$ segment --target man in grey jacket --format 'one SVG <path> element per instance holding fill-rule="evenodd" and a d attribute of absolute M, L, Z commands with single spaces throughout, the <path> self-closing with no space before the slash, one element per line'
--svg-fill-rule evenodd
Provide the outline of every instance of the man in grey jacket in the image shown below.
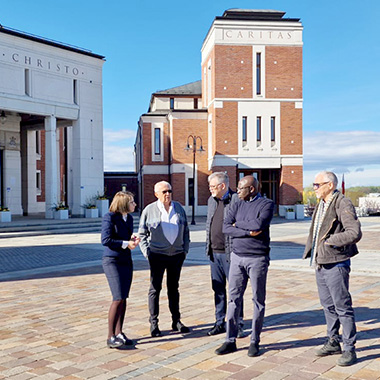
<path fill-rule="evenodd" d="M 320 301 L 324 311 L 327 327 L 328 340 L 324 346 L 316 352 L 316 356 L 324 356 L 342 353 L 341 357 L 336 361 L 339 366 L 348 366 L 356 363 L 357 359 L 355 351 L 356 335 L 355 319 L 351 296 L 349 292 L 349 276 L 351 263 L 350 258 L 359 253 L 356 244 L 362 238 L 361 227 L 354 208 L 350 200 L 336 190 L 338 182 L 336 175 L 331 172 L 324 171 L 316 175 L 313 186 L 317 197 L 320 201 L 313 214 L 311 227 L 303 258 L 310 258 L 311 265 L 316 266 L 316 278 Z M 342 328 L 343 353 L 339 341 L 339 330 L 341 324 Z"/>
<path fill-rule="evenodd" d="M 162 283 L 165 270 L 167 275 L 167 290 L 169 306 L 172 317 L 172 327 L 173 331 L 179 331 L 183 333 L 187 333 L 191 330 L 180 321 L 179 300 L 179 281 L 182 266 L 189 248 L 190 239 L 187 218 L 184 209 L 178 202 L 172 201 L 172 189 L 170 184 L 164 180 L 155 184 L 154 191 L 157 201 L 146 206 L 141 215 L 139 228 L 140 248 L 144 256 L 148 259 L 150 267 L 150 284 L 148 301 L 149 305 L 150 319 L 150 329 L 152 337 L 162 336 L 158 326 L 159 306 L 159 297 L 162 287 Z"/>
<path fill-rule="evenodd" d="M 229 188 L 229 178 L 227 174 L 223 172 L 214 172 L 208 178 L 209 188 L 211 195 L 208 200 L 206 227 L 206 255 L 210 258 L 210 263 L 212 286 L 214 292 L 215 314 L 215 325 L 206 333 L 211 336 L 226 332 L 225 323 L 227 304 L 226 283 L 228 279 L 230 264 L 231 238 L 222 232 L 223 222 L 232 204 L 239 201 L 238 195 Z M 242 304 L 240 314 L 238 332 L 238 338 L 244 337 L 243 305 Z"/>

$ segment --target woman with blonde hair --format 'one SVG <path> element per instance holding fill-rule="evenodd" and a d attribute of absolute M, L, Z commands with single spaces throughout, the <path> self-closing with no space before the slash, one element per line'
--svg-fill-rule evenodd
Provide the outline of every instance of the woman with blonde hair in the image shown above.
<path fill-rule="evenodd" d="M 133 269 L 131 250 L 135 248 L 139 243 L 140 239 L 133 235 L 133 219 L 130 213 L 134 212 L 136 204 L 132 193 L 124 191 L 119 191 L 114 197 L 109 209 L 108 213 L 104 215 L 102 223 L 101 241 L 103 246 L 105 247 L 102 262 L 104 271 L 110 287 L 113 299 L 109 310 L 108 319 L 108 333 L 107 346 L 111 348 L 118 348 L 125 345 L 133 345 L 133 341 L 127 338 L 122 329 L 126 310 L 126 300 L 128 297 L 132 281 Z"/>

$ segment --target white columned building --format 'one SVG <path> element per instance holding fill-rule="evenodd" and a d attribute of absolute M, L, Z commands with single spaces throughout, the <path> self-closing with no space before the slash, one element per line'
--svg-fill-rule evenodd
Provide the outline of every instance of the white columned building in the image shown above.
<path fill-rule="evenodd" d="M 83 204 L 104 190 L 103 163 L 102 70 L 105 58 L 88 50 L 68 45 L 0 26 L 0 206 L 9 208 L 14 215 L 44 214 L 46 218 L 53 218 L 53 207 L 61 202 L 69 206 L 72 216 L 80 216 L 84 214 Z"/>

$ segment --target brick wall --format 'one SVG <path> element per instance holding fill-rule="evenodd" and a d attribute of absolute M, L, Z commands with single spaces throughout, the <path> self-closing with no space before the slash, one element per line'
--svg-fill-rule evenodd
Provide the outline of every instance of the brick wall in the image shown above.
<path fill-rule="evenodd" d="M 189 135 L 201 137 L 204 152 L 196 151 L 196 164 L 198 169 L 196 173 L 198 182 L 198 205 L 206 205 L 208 197 L 208 189 L 207 178 L 210 173 L 208 170 L 208 163 L 207 159 L 208 155 L 208 137 L 207 133 L 208 123 L 207 119 L 173 119 L 173 137 L 172 150 L 173 152 L 172 163 L 184 163 L 192 166 L 193 162 L 193 154 L 192 150 L 188 151 L 185 150 L 187 139 Z M 183 181 L 176 184 L 175 191 L 179 190 L 178 185 L 184 186 L 184 178 Z M 197 149 L 201 148 L 199 147 L 199 138 L 197 141 Z M 192 138 L 188 141 L 192 146 Z M 184 200 L 185 193 L 183 193 L 183 198 Z"/>
<path fill-rule="evenodd" d="M 253 73 L 252 66 L 252 46 L 215 45 L 215 98 L 252 98 L 252 77 Z"/>
<path fill-rule="evenodd" d="M 229 155 L 233 155 L 238 154 L 238 106 L 237 102 L 229 102 L 225 101 L 223 104 L 223 108 L 215 108 L 215 118 L 213 124 L 215 131 L 215 153 L 218 154 Z"/>
<path fill-rule="evenodd" d="M 295 103 L 291 102 L 281 102 L 281 154 L 287 154 L 291 155 L 294 154 L 302 154 L 303 150 L 302 121 L 302 109 L 295 109 Z"/>
<path fill-rule="evenodd" d="M 266 98 L 302 98 L 302 47 L 294 47 L 266 46 L 265 55 L 266 83 Z"/>
<path fill-rule="evenodd" d="M 298 201 L 302 201 L 303 181 L 303 173 L 302 166 L 283 166 L 282 168 L 281 175 L 279 193 L 279 200 L 280 204 L 285 205 L 290 205 L 294 204 Z"/>

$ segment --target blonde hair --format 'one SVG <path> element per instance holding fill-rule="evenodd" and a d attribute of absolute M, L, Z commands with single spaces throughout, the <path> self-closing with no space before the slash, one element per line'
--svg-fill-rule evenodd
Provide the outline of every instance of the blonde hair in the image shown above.
<path fill-rule="evenodd" d="M 120 191 L 115 194 L 115 195 L 113 199 L 109 208 L 110 213 L 111 212 L 117 212 L 122 214 L 124 213 L 128 213 L 131 211 L 130 202 L 133 201 L 134 196 L 131 192 L 125 191 Z"/>

